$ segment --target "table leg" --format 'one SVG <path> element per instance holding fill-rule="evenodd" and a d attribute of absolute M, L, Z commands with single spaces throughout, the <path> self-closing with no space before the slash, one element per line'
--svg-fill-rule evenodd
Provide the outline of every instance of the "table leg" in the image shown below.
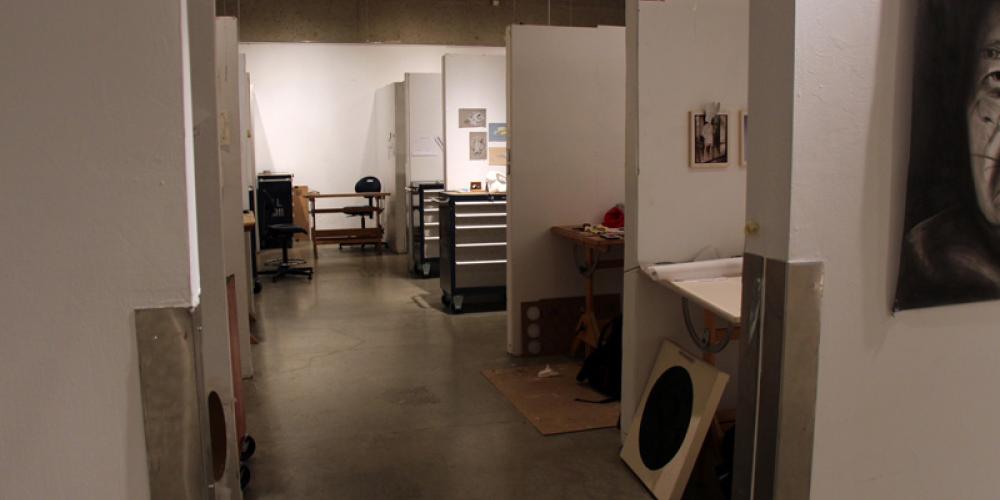
<path fill-rule="evenodd" d="M 585 354 L 589 354 L 591 350 L 597 347 L 600 337 L 600 330 L 596 316 L 594 301 L 594 275 L 590 274 L 586 277 L 585 294 L 585 308 L 576 328 L 577 334 L 571 346 L 571 355 L 575 355 L 581 343 L 585 346 Z M 587 248 L 587 260 L 588 268 L 593 269 L 595 264 L 596 257 L 593 249 Z"/>
<path fill-rule="evenodd" d="M 318 258 L 318 254 L 317 243 L 315 233 L 317 227 L 316 218 L 316 205 L 315 207 L 316 199 L 311 197 L 309 202 L 310 206 L 310 210 L 312 219 L 312 226 L 309 230 L 310 238 L 312 243 L 314 260 L 314 266 L 316 261 Z"/>

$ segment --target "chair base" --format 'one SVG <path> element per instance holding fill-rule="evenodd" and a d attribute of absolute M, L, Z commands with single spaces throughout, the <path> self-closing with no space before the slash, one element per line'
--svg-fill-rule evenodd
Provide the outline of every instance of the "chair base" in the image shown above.
<path fill-rule="evenodd" d="M 290 236 L 283 239 L 282 252 L 282 258 L 277 261 L 273 260 L 268 262 L 268 264 L 277 264 L 277 268 L 275 269 L 260 272 L 257 274 L 272 275 L 272 280 L 274 283 L 286 275 L 292 275 L 305 276 L 311 281 L 313 273 L 313 267 L 294 267 L 306 262 L 302 259 L 289 259 L 288 252 L 292 239 Z"/>
<path fill-rule="evenodd" d="M 281 264 L 275 269 L 258 272 L 262 275 L 272 275 L 272 281 L 275 282 L 287 275 L 304 276 L 311 281 L 313 274 L 313 267 L 291 267 L 290 265 Z"/>
<path fill-rule="evenodd" d="M 265 262 L 264 264 L 268 266 L 279 267 L 283 265 L 292 266 L 299 266 L 305 264 L 307 261 L 304 259 L 287 259 L 287 261 L 280 259 L 272 259 Z"/>

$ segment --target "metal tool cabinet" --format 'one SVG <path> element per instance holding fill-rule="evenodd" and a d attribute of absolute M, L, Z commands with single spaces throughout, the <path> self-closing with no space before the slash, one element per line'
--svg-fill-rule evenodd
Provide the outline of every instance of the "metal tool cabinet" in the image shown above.
<path fill-rule="evenodd" d="M 423 277 L 434 277 L 439 275 L 440 239 L 440 214 L 438 203 L 440 196 L 444 189 L 444 185 L 439 182 L 413 182 L 407 189 L 409 197 L 410 212 L 407 222 L 407 232 L 409 239 L 410 270 L 413 275 Z"/>
<path fill-rule="evenodd" d="M 440 205 L 441 251 L 440 270 L 442 301 L 452 313 L 462 312 L 467 298 L 474 298 L 477 303 L 484 302 L 503 307 L 506 299 L 506 223 L 506 193 L 472 193 L 444 192 Z"/>

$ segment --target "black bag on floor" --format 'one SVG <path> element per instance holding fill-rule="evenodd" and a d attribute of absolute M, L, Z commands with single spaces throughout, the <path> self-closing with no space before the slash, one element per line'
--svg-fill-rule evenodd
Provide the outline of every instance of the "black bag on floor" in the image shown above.
<path fill-rule="evenodd" d="M 592 388 L 609 397 L 604 401 L 583 401 L 585 402 L 602 403 L 620 400 L 621 394 L 622 352 L 622 316 L 618 315 L 613 321 L 606 326 L 602 332 L 596 349 L 585 359 L 582 367 L 576 378 L 579 383 L 588 383 Z"/>

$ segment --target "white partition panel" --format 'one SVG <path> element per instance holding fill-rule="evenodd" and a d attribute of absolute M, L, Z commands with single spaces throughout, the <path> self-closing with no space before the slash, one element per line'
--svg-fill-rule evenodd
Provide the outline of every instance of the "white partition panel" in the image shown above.
<path fill-rule="evenodd" d="M 383 191 L 400 195 L 389 197 L 388 208 L 383 217 L 383 222 L 385 229 L 385 240 L 391 250 L 398 251 L 401 246 L 405 251 L 405 218 L 393 208 L 403 192 L 404 185 L 398 182 L 396 176 L 396 150 L 399 146 L 397 135 L 397 118 L 396 87 L 398 82 L 377 89 L 375 95 L 372 126 L 373 132 L 368 136 L 374 150 L 374 170 L 367 175 L 373 175 L 380 180 Z M 328 217 L 319 216 L 323 220 L 337 221 L 344 218 L 340 214 Z M 353 190 L 353 184 L 347 191 Z M 320 222 L 325 228 L 326 222 Z"/>
<path fill-rule="evenodd" d="M 389 85 L 394 98 L 394 113 L 393 150 L 394 172 L 395 185 L 401 187 L 400 194 L 389 200 L 389 212 L 394 220 L 393 227 L 389 228 L 390 234 L 390 246 L 396 253 L 405 253 L 409 247 L 409 242 L 407 218 L 411 216 L 409 212 L 409 201 L 404 189 L 407 185 L 407 158 L 406 147 L 407 139 L 405 86 L 403 82 L 397 82 Z"/>
<path fill-rule="evenodd" d="M 739 132 L 737 126 L 739 111 L 747 108 L 749 0 L 682 0 L 667 2 L 627 1 L 631 82 L 628 91 L 634 102 L 634 115 L 629 117 L 630 141 L 635 163 L 630 166 L 627 209 L 634 224 L 626 249 L 628 262 L 642 265 L 666 261 L 680 262 L 693 259 L 703 248 L 712 247 L 722 256 L 742 254 L 747 167 L 739 166 Z M 667 337 L 695 351 L 681 319 L 678 296 L 651 282 L 634 268 L 626 279 L 623 360 L 622 429 L 626 433 L 656 354 L 647 347 Z M 689 112 L 702 109 L 710 102 L 720 102 L 722 111 L 729 112 L 729 141 L 730 165 L 724 168 L 694 169 L 689 166 Z M 719 359 L 719 366 L 732 376 L 721 406 L 735 407 L 735 358 L 728 352 Z"/>
<path fill-rule="evenodd" d="M 503 167 L 489 166 L 487 159 L 470 159 L 470 133 L 488 133 L 488 123 L 506 123 L 506 58 L 501 55 L 478 55 L 446 54 L 443 59 L 443 92 L 445 147 L 445 183 L 448 190 L 469 190 L 471 181 L 485 182 L 486 174 L 491 170 L 503 171 Z M 459 113 L 463 110 L 486 110 L 484 126 L 461 127 Z"/>
<path fill-rule="evenodd" d="M 508 258 L 508 351 L 513 354 L 521 354 L 521 304 L 542 299 L 583 296 L 584 281 L 572 263 L 571 244 L 549 233 L 551 226 L 584 223 L 599 223 L 606 211 L 625 198 L 624 146 L 625 142 L 625 29 L 618 27 L 582 28 L 532 26 L 511 26 L 508 37 L 510 146 L 511 152 L 508 204 L 507 252 Z M 620 293 L 623 288 L 621 270 L 601 270 L 596 275 L 596 293 Z"/>
<path fill-rule="evenodd" d="M 245 73 L 240 71 L 240 59 L 238 51 L 238 30 L 236 17 L 221 17 L 216 20 L 216 56 L 218 100 L 220 163 L 222 186 L 222 216 L 226 274 L 234 277 L 237 291 L 236 304 L 239 332 L 240 364 L 243 378 L 251 377 L 253 372 L 250 345 L 249 302 L 247 294 L 241 292 L 249 287 L 246 257 L 246 241 L 243 228 L 242 211 L 246 189 L 243 182 L 243 175 L 241 115 L 239 88 Z"/>
<path fill-rule="evenodd" d="M 417 181 L 440 181 L 444 179 L 443 123 L 442 78 L 440 73 L 406 73 L 404 81 L 406 105 L 407 138 L 406 151 L 408 165 L 407 170 L 407 183 Z"/>
<path fill-rule="evenodd" d="M 920 19 L 936 12 L 918 7 L 926 2 L 879 1 L 827 3 L 784 0 L 752 3 L 751 61 L 763 61 L 750 69 L 750 100 L 756 110 L 767 110 L 767 127 L 753 141 L 752 158 L 767 154 L 769 162 L 751 170 L 748 215 L 760 223 L 761 231 L 748 240 L 748 248 L 770 258 L 823 261 L 824 270 L 810 498 L 819 500 L 895 498 L 922 499 L 956 498 L 982 500 L 997 498 L 995 475 L 1000 435 L 993 431 L 1000 416 L 1000 403 L 991 384 L 997 378 L 1000 347 L 996 301 L 892 312 L 904 223 L 912 127 L 926 120 L 931 103 L 914 102 L 914 62 L 932 61 L 930 56 L 919 53 L 930 26 L 945 26 L 954 21 L 943 17 Z M 939 168 L 969 168 L 957 161 Z M 951 117 L 932 116 L 948 124 Z"/>
<path fill-rule="evenodd" d="M 137 0 L 104 2 L 99 10 L 89 2 L 21 2 L 0 16 L 0 30 L 7 42 L 0 53 L 4 75 L 0 80 L 0 106 L 3 110 L 4 133 L 0 135 L 0 150 L 4 151 L 0 206 L 8 216 L 0 220 L 0 231 L 6 244 L 0 270 L 0 339 L 0 498 L 151 498 L 134 315 L 135 309 L 196 306 L 207 285 L 201 280 L 195 168 L 203 142 L 215 128 L 191 130 L 215 115 L 203 107 L 204 60 L 213 57 L 202 28 L 214 22 L 214 3 Z M 189 27 L 187 7 L 202 23 Z M 236 491 L 218 484 L 219 499 Z M 225 362 L 204 352 L 208 364 Z M 207 74 L 209 94 L 213 92 L 211 68 Z M 32 218 L 32 211 L 50 215 Z"/>

